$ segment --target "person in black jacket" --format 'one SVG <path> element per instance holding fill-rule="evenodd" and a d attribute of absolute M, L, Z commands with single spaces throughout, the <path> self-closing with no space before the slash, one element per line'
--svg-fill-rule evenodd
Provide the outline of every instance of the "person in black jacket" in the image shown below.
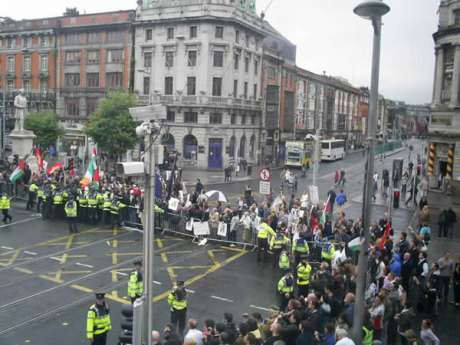
<path fill-rule="evenodd" d="M 314 330 L 310 321 L 308 320 L 303 320 L 300 324 L 300 328 L 301 334 L 297 337 L 296 341 L 296 345 L 315 345 L 314 332 Z"/>
<path fill-rule="evenodd" d="M 164 340 L 163 345 L 182 345 L 182 342 L 178 335 L 174 332 L 173 327 L 172 325 L 168 324 L 165 326 L 164 333 Z"/>

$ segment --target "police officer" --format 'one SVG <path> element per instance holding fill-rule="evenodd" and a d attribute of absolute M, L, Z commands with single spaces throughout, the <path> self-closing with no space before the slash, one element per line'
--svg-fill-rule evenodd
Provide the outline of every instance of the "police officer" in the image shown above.
<path fill-rule="evenodd" d="M 112 201 L 112 203 L 110 211 L 111 215 L 110 214 L 111 221 L 111 225 L 112 229 L 117 228 L 115 227 L 120 226 L 119 213 L 119 201 L 116 199 Z"/>
<path fill-rule="evenodd" d="M 335 249 L 333 244 L 331 242 L 327 241 L 327 242 L 323 244 L 321 252 L 321 256 L 322 260 L 327 261 L 325 262 L 331 263 L 335 253 Z"/>
<path fill-rule="evenodd" d="M 88 197 L 88 222 L 91 224 L 96 224 L 97 210 L 97 204 L 96 193 L 92 192 L 91 192 Z"/>
<path fill-rule="evenodd" d="M 6 193 L 3 193 L 2 197 L 0 199 L 0 209 L 2 210 L 3 216 L 3 222 L 6 223 L 7 223 L 8 219 L 11 223 L 12 220 L 12 217 L 9 213 L 10 205 L 11 207 L 10 199 Z"/>
<path fill-rule="evenodd" d="M 108 331 L 111 330 L 111 322 L 110 313 L 108 305 L 105 300 L 105 293 L 96 293 L 96 299 L 95 304 L 91 305 L 87 314 L 87 324 L 86 326 L 87 338 L 90 342 L 91 345 L 106 345 L 107 335 Z"/>
<path fill-rule="evenodd" d="M 295 263 L 296 267 L 299 264 L 300 260 L 307 257 L 309 253 L 309 248 L 308 243 L 303 235 L 301 235 L 298 239 L 294 241 L 292 249 L 293 254 L 295 258 Z"/>
<path fill-rule="evenodd" d="M 62 213 L 63 203 L 63 196 L 61 191 L 59 190 L 61 189 L 57 189 L 54 193 L 53 197 L 54 219 L 58 219 L 62 218 L 63 212 Z"/>
<path fill-rule="evenodd" d="M 298 266 L 297 267 L 297 281 L 298 295 L 300 296 L 307 297 L 308 293 L 308 289 L 310 282 L 310 276 L 312 268 L 306 259 L 302 259 Z"/>
<path fill-rule="evenodd" d="M 87 216 L 88 214 L 88 201 L 87 196 L 85 190 L 80 190 L 79 197 L 78 195 L 79 207 L 80 208 L 79 213 L 81 222 L 86 223 L 88 218 Z"/>
<path fill-rule="evenodd" d="M 71 196 L 65 205 L 65 208 L 64 208 L 67 219 L 69 226 L 69 233 L 76 233 L 78 232 L 77 225 L 77 204 L 74 200 L 72 196 Z"/>
<path fill-rule="evenodd" d="M 186 292 L 183 281 L 179 281 L 174 285 L 172 290 L 168 296 L 168 303 L 170 307 L 171 313 L 171 323 L 175 331 L 182 337 L 185 325 L 187 306 Z"/>
<path fill-rule="evenodd" d="M 283 250 L 284 251 L 281 251 L 279 258 L 278 265 L 281 271 L 284 272 L 290 269 L 290 260 L 287 251 Z"/>
<path fill-rule="evenodd" d="M 261 255 L 263 250 L 264 254 L 264 261 L 268 254 L 268 249 L 269 245 L 268 244 L 269 236 L 275 236 L 275 233 L 271 226 L 267 224 L 267 220 L 264 220 L 258 227 L 258 234 L 257 232 L 258 242 L 257 261 L 260 262 L 261 260 Z"/>
<path fill-rule="evenodd" d="M 28 210 L 33 208 L 34 206 L 37 194 L 37 192 L 39 189 L 39 188 L 35 181 L 32 181 L 32 182 L 29 187 L 28 202 L 27 200 L 26 209 Z"/>
<path fill-rule="evenodd" d="M 132 303 L 143 294 L 143 284 L 142 265 L 142 261 L 139 260 L 134 262 L 135 270 L 131 273 L 129 277 L 128 288 L 128 295 L 130 298 Z"/>
<path fill-rule="evenodd" d="M 280 299 L 280 310 L 283 311 L 285 310 L 287 306 L 290 299 L 292 298 L 294 289 L 294 278 L 292 274 L 292 273 L 291 269 L 287 270 L 284 276 L 279 280 L 277 288 Z"/>
<path fill-rule="evenodd" d="M 37 193 L 37 208 L 36 206 L 37 213 L 41 213 L 43 208 L 44 208 L 46 200 L 46 197 L 44 185 L 42 185 L 44 184 L 40 185 L 38 190 Z"/>
<path fill-rule="evenodd" d="M 96 223 L 99 224 L 103 217 L 103 211 L 104 199 L 104 195 L 98 190 L 96 194 L 97 207 L 96 218 Z"/>
<path fill-rule="evenodd" d="M 103 212 L 103 216 L 104 222 L 103 220 L 104 225 L 108 226 L 111 225 L 111 212 L 112 200 L 110 194 L 112 194 L 108 191 L 107 190 L 104 194 Z"/>
<path fill-rule="evenodd" d="M 278 262 L 279 264 L 279 259 L 281 252 L 281 251 L 285 250 L 289 243 L 289 240 L 285 235 L 279 227 L 276 232 L 275 236 L 272 236 L 270 242 L 270 249 L 273 253 L 274 254 L 273 261 L 273 268 L 277 267 L 276 266 Z"/>

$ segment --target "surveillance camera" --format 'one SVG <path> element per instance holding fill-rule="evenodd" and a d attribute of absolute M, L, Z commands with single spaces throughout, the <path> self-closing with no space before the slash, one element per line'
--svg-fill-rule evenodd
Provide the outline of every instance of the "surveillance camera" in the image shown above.
<path fill-rule="evenodd" d="M 142 124 L 136 127 L 136 134 L 139 138 L 143 138 L 146 135 L 149 128 L 149 123 L 147 122 L 143 122 Z"/>

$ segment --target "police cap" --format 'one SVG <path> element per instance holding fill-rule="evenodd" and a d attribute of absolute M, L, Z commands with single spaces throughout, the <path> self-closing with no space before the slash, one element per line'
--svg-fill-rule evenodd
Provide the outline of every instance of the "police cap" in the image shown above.
<path fill-rule="evenodd" d="M 177 283 L 178 286 L 184 286 L 184 281 L 178 280 Z"/>
<path fill-rule="evenodd" d="M 136 266 L 142 266 L 142 260 L 137 260 L 136 262 L 135 260 L 133 264 Z"/>
<path fill-rule="evenodd" d="M 96 299 L 101 300 L 105 298 L 105 293 L 103 292 L 97 292 L 96 294 L 95 292 Z"/>

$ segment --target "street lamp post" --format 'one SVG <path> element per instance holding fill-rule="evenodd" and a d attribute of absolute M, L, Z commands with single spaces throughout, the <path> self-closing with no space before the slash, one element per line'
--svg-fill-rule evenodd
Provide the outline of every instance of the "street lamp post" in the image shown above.
<path fill-rule="evenodd" d="M 381 17 L 390 11 L 390 7 L 381 0 L 374 0 L 372 1 L 366 1 L 355 7 L 354 12 L 358 16 L 371 20 L 373 28 L 373 48 L 371 78 L 370 103 L 368 122 L 368 139 L 367 162 L 366 176 L 364 188 L 364 199 L 362 212 L 363 224 L 363 233 L 364 237 L 360 251 L 358 262 L 358 274 L 356 287 L 355 306 L 353 322 L 353 338 L 357 344 L 362 344 L 362 332 L 365 310 L 365 292 L 367 280 L 368 258 L 368 251 L 370 235 L 369 230 L 370 226 L 372 205 L 371 204 L 373 188 L 374 159 L 375 153 L 374 148 L 375 142 L 378 94 L 380 55 L 381 29 L 382 24 Z"/>
<path fill-rule="evenodd" d="M 313 139 L 315 143 L 313 154 L 313 161 L 312 184 L 315 186 L 319 186 L 317 185 L 318 181 L 319 166 L 320 158 L 320 146 L 321 140 L 320 133 L 320 129 L 316 129 L 316 133 L 315 135 L 309 134 L 304 138 L 307 139 Z"/>

